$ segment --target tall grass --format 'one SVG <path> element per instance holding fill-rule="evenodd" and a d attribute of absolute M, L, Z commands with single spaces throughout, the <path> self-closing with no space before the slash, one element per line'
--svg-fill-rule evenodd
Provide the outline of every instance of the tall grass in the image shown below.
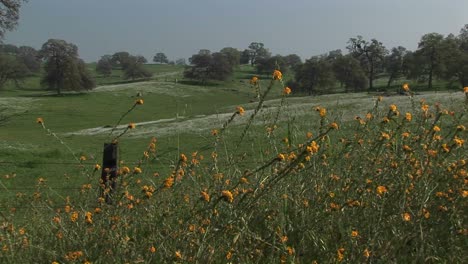
<path fill-rule="evenodd" d="M 213 145 L 210 151 L 192 151 L 183 153 L 168 167 L 160 167 L 156 161 L 159 156 L 157 139 L 149 139 L 147 148 L 141 150 L 140 162 L 136 167 L 122 163 L 119 172 L 119 186 L 110 205 L 100 198 L 99 164 L 88 170 L 89 183 L 83 185 L 77 195 L 52 199 L 47 179 L 39 179 L 32 193 L 20 194 L 3 206 L 0 235 L 0 261 L 7 263 L 21 262 L 36 263 L 160 263 L 164 262 L 223 263 L 307 263 L 360 262 L 379 263 L 398 262 L 461 263 L 465 261 L 467 226 L 466 218 L 467 178 L 466 115 L 468 103 L 468 87 L 459 100 L 465 102 L 465 109 L 446 109 L 439 105 L 429 105 L 424 101 L 416 102 L 409 90 L 406 98 L 412 102 L 412 111 L 400 112 L 398 105 L 382 106 L 382 98 L 377 98 L 365 116 L 356 116 L 354 120 L 345 123 L 332 116 L 336 109 L 315 108 L 319 122 L 313 123 L 307 120 L 294 120 L 288 110 L 287 90 L 281 83 L 281 76 L 275 73 L 268 88 L 257 87 L 262 95 L 256 108 L 250 112 L 247 124 L 240 128 L 232 125 L 233 120 L 244 114 L 244 108 L 238 107 L 224 124 L 209 134 Z M 285 92 L 277 112 L 263 122 L 266 129 L 252 125 L 262 108 L 263 100 L 268 92 Z M 15 222 L 17 209 L 29 204 L 28 222 Z"/>

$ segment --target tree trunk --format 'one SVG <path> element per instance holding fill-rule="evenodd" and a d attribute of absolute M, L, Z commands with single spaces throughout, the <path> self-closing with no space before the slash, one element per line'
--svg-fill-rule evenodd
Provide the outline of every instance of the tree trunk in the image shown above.
<path fill-rule="evenodd" d="M 394 75 L 395 74 L 391 73 L 388 80 L 386 89 L 388 90 L 390 87 L 390 86 L 394 79 Z"/>
<path fill-rule="evenodd" d="M 431 90 L 432 88 L 433 71 L 433 65 L 431 60 L 431 64 L 429 72 L 428 88 L 428 90 Z"/>
<path fill-rule="evenodd" d="M 431 53 L 430 60 L 429 78 L 428 83 L 428 90 L 431 90 L 432 88 L 433 71 L 434 69 L 434 62 L 435 58 L 434 57 L 435 49 L 433 48 Z"/>

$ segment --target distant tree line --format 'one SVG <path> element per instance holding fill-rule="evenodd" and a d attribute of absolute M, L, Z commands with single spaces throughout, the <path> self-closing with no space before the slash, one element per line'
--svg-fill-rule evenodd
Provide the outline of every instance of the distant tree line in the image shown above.
<path fill-rule="evenodd" d="M 434 89 L 434 79 L 445 80 L 452 84 L 458 83 L 461 87 L 468 86 L 468 23 L 460 31 L 458 35 L 450 34 L 446 36 L 436 33 L 430 33 L 422 36 L 415 51 L 411 51 L 401 46 L 388 49 L 379 41 L 375 39 L 366 40 L 361 36 L 348 39 L 347 54 L 338 49 L 318 56 L 314 56 L 303 62 L 297 54 L 291 54 L 286 56 L 274 55 L 260 42 L 253 42 L 243 51 L 228 46 L 215 53 L 205 49 L 192 56 L 184 72 L 184 77 L 205 82 L 209 80 L 227 80 L 241 63 L 253 65 L 258 74 L 268 74 L 277 68 L 285 73 L 292 70 L 294 77 L 288 84 L 296 91 L 311 94 L 323 92 L 337 83 L 347 92 L 369 90 L 376 91 L 374 83 L 376 79 L 387 78 L 386 87 L 389 88 L 398 79 L 404 77 L 409 79 L 427 83 L 427 89 Z M 77 45 L 58 39 L 49 39 L 39 51 L 27 46 L 18 47 L 10 44 L 0 44 L 0 89 L 8 82 L 12 82 L 19 86 L 26 77 L 40 74 L 42 85 L 60 94 L 62 90 L 88 90 L 96 86 L 83 60 L 79 58 Z M 102 56 L 96 65 L 96 72 L 106 77 L 111 75 L 113 69 L 123 70 L 125 79 L 149 78 L 152 74 L 142 65 L 148 62 L 145 57 L 132 55 L 124 51 Z M 0 42 L 3 38 L 5 33 L 14 29 L 19 18 L 19 9 L 24 0 L 0 0 Z M 186 65 L 185 58 L 170 62 L 164 53 L 158 51 L 153 58 L 153 62 L 160 64 L 169 64 Z"/>
<path fill-rule="evenodd" d="M 117 52 L 112 55 L 105 55 L 100 58 L 96 65 L 96 72 L 106 77 L 110 76 L 113 69 L 120 69 L 123 71 L 125 79 L 130 79 L 134 80 L 140 78 L 146 78 L 151 77 L 152 73 L 143 67 L 143 64 L 147 63 L 146 58 L 140 55 L 134 56 L 127 52 L 121 51 L 122 52 Z"/>
<path fill-rule="evenodd" d="M 365 91 L 377 91 L 374 83 L 377 78 L 387 78 L 385 88 L 390 88 L 394 82 L 400 78 L 406 78 L 422 83 L 427 83 L 427 89 L 434 89 L 433 82 L 435 78 L 448 81 L 452 85 L 456 83 L 461 86 L 468 86 L 468 23 L 460 31 L 458 35 L 450 34 L 445 37 L 437 33 L 430 33 L 422 36 L 416 51 L 411 51 L 401 46 L 388 49 L 379 41 L 375 39 L 366 40 L 361 36 L 350 38 L 346 48 L 348 52 L 344 54 L 341 50 L 336 50 L 320 55 L 312 57 L 303 62 L 297 54 L 291 54 L 286 56 L 278 55 L 272 56 L 270 51 L 260 42 L 253 42 L 243 51 L 230 47 L 223 48 L 218 52 L 212 53 L 208 50 L 201 50 L 189 59 L 189 64 L 184 73 L 184 77 L 204 82 L 208 80 L 225 80 L 229 78 L 237 66 L 241 64 L 249 64 L 253 66 L 258 74 L 268 74 L 279 68 L 283 73 L 292 70 L 294 77 L 288 84 L 294 88 L 293 90 L 310 94 L 321 93 L 338 83 L 346 92 Z"/>
<path fill-rule="evenodd" d="M 394 47 L 389 50 L 382 43 L 375 39 L 365 40 L 361 35 L 350 39 L 347 44 L 348 54 L 342 54 L 342 50 L 337 50 L 321 55 L 312 57 L 295 68 L 295 79 L 289 83 L 295 90 L 312 94 L 325 91 L 337 82 L 348 92 L 353 91 L 377 91 L 374 82 L 377 78 L 387 78 L 385 89 L 389 89 L 397 79 L 402 78 L 410 79 L 420 83 L 427 83 L 427 90 L 434 89 L 433 82 L 435 78 L 448 81 L 452 85 L 456 83 L 462 87 L 468 86 L 468 23 L 460 31 L 458 35 L 449 34 L 445 37 L 437 33 L 424 34 L 419 41 L 417 50 L 411 51 L 402 46 Z"/>

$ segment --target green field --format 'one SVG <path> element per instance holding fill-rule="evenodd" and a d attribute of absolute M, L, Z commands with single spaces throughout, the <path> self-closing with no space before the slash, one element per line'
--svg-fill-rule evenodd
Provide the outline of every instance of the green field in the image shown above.
<path fill-rule="evenodd" d="M 62 97 L 40 90 L 37 79 L 26 80 L 27 89 L 1 91 L 0 106 L 11 119 L 0 127 L 0 206 L 4 223 L 0 240 L 3 249 L 0 260 L 6 263 L 22 257 L 26 262 L 97 263 L 223 262 L 242 263 L 303 263 L 360 262 L 379 263 L 398 262 L 461 263 L 465 257 L 467 228 L 466 215 L 466 180 L 467 144 L 455 140 L 467 140 L 467 133 L 460 125 L 468 126 L 467 112 L 467 96 L 463 91 L 442 89 L 438 93 L 422 91 L 410 96 L 390 91 L 378 102 L 379 94 L 357 93 L 314 96 L 282 95 L 283 83 L 261 76 L 260 91 L 266 95 L 259 112 L 254 114 L 259 104 L 249 80 L 254 73 L 250 67 L 242 67 L 228 82 L 194 85 L 180 78 L 183 67 L 163 65 L 148 65 L 155 75 L 146 82 L 123 83 L 119 72 L 115 71 L 110 78 L 97 78 L 98 87 L 88 93 L 69 93 Z M 95 164 L 101 164 L 103 144 L 125 131 L 128 123 L 136 123 L 135 129 L 128 130 L 118 140 L 121 167 L 129 166 L 131 173 L 121 176 L 121 185 L 111 206 L 98 201 L 100 170 L 94 172 Z M 304 148 L 314 141 L 321 147 L 309 154 Z M 147 148 L 154 136 L 157 140 L 155 154 Z M 234 114 L 238 105 L 246 109 L 244 116 Z M 112 135 L 108 134 L 123 115 L 122 121 Z M 320 116 L 316 107 L 328 109 L 326 115 Z M 388 108 L 394 104 L 398 107 L 398 115 Z M 44 120 L 45 129 L 35 121 L 39 117 Z M 405 113 L 412 113 L 412 121 L 405 121 Z M 408 140 L 400 135 L 405 132 L 412 134 Z M 335 121 L 339 126 L 338 131 L 330 128 Z M 89 212 L 94 217 L 92 222 L 84 215 Z M 142 169 L 142 173 L 133 172 L 135 166 Z M 134 105 L 141 97 L 145 104 Z M 144 151 L 149 151 L 149 158 L 144 158 Z M 172 178 L 175 182 L 173 186 L 167 182 Z M 429 111 L 421 110 L 427 104 Z"/>

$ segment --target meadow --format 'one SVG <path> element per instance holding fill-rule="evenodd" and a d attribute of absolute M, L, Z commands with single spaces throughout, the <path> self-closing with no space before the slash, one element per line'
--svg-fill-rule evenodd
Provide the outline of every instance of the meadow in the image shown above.
<path fill-rule="evenodd" d="M 254 73 L 247 67 L 241 68 L 228 82 L 196 85 L 180 79 L 182 68 L 153 65 L 154 77 L 148 81 L 127 83 L 120 81 L 118 72 L 97 82 L 102 85 L 90 92 L 57 96 L 37 89 L 31 79 L 27 89 L 1 91 L 0 108 L 6 107 L 11 119 L 0 127 L 0 218 L 0 261 L 7 263 L 23 262 L 32 263 L 309 263 L 462 263 L 466 261 L 468 227 L 466 222 L 467 174 L 467 130 L 468 90 L 421 91 L 410 83 L 403 94 L 336 93 L 318 96 L 297 96 L 286 89 L 285 80 L 278 72 L 252 80 Z M 112 194 L 111 205 L 100 197 L 103 144 L 112 142 L 119 147 L 119 165 L 118 188 Z"/>

